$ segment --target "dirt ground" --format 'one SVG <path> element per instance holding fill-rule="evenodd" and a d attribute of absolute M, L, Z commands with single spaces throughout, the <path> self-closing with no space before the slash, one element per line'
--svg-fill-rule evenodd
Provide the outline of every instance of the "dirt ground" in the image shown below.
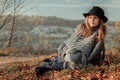
<path fill-rule="evenodd" d="M 53 56 L 57 56 L 57 54 L 53 54 L 51 55 L 49 57 L 49 55 L 35 56 L 24 56 L 26 57 L 21 56 L 17 57 L 13 56 L 0 56 L 0 68 L 5 66 L 8 65 L 13 64 L 11 63 L 24 62 L 29 62 L 27 61 L 31 62 L 29 61 L 34 61 L 39 59 L 40 61 L 44 59 L 45 58 L 49 58 Z"/>
<path fill-rule="evenodd" d="M 22 62 L 31 61 L 37 58 L 35 56 L 31 57 L 33 56 L 25 57 L 17 57 L 7 56 L 5 57 L 0 57 L 0 67 L 3 67 L 12 63 Z"/>

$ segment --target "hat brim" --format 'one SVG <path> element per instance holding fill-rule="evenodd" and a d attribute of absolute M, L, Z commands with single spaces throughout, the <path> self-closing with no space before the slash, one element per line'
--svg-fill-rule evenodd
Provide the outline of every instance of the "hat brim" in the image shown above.
<path fill-rule="evenodd" d="M 109 19 L 105 16 L 92 13 L 84 13 L 83 16 L 85 17 L 91 15 L 89 14 L 93 14 L 101 18 L 105 24 L 108 20 Z"/>

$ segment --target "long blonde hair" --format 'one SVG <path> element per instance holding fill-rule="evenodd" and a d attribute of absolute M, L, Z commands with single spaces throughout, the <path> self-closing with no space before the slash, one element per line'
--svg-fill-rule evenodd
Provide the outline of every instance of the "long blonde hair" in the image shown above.
<path fill-rule="evenodd" d="M 91 35 L 90 25 L 88 23 L 88 17 L 85 18 L 85 23 L 83 23 L 77 27 L 78 31 L 80 31 L 80 34 L 82 34 L 82 36 L 87 37 Z M 104 39 L 106 32 L 106 26 L 104 24 L 103 20 L 100 19 L 99 23 L 98 34 L 96 37 L 96 41 L 100 41 L 100 40 Z M 81 30 L 82 28 L 82 32 Z"/>

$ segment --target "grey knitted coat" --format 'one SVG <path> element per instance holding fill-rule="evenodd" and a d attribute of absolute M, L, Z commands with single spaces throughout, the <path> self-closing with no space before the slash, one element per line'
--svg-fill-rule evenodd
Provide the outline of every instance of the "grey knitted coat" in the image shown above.
<path fill-rule="evenodd" d="M 83 37 L 80 33 L 79 35 L 79 31 L 77 29 L 70 38 L 65 42 L 60 44 L 60 46 L 58 48 L 58 54 L 59 52 L 62 56 L 63 61 L 64 59 L 64 68 L 67 68 L 68 66 L 73 69 L 79 69 L 81 66 L 81 64 L 83 68 L 83 66 L 85 67 L 91 64 L 99 63 L 99 62 L 104 60 L 105 53 L 104 42 L 103 40 L 102 40 L 97 43 L 96 44 L 95 39 L 97 35 L 97 29 L 99 28 L 91 28 L 92 34 L 92 35 L 86 38 L 87 37 Z"/>
<path fill-rule="evenodd" d="M 91 36 L 87 37 L 87 38 L 82 36 L 77 29 L 75 31 L 69 39 L 59 45 L 58 49 L 58 53 L 62 55 L 61 56 L 55 57 L 55 58 L 51 60 L 47 60 L 47 59 L 42 62 L 37 68 L 36 66 L 35 73 L 40 72 L 40 68 L 42 67 L 42 69 L 45 68 L 45 70 L 49 68 L 50 70 L 55 69 L 59 70 L 62 69 L 66 68 L 69 69 L 67 68 L 74 69 L 80 69 L 81 67 L 85 67 L 91 65 L 97 64 L 102 61 L 103 61 L 105 56 L 105 52 L 104 41 L 102 40 L 96 43 L 95 41 L 94 41 L 97 34 L 97 28 L 91 28 L 92 34 Z"/>

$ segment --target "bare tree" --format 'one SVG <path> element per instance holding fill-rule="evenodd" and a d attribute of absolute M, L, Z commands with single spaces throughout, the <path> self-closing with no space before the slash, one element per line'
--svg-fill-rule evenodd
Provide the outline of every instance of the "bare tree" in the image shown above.
<path fill-rule="evenodd" d="M 11 27 L 9 28 L 11 29 L 10 32 L 11 30 L 10 35 L 8 46 L 9 47 L 11 47 L 12 41 L 13 36 L 15 28 L 17 21 L 16 19 L 20 16 L 19 15 L 23 14 L 25 11 L 29 11 L 28 10 L 24 10 L 22 9 L 26 6 L 24 5 L 26 0 L 0 0 L 0 30 L 7 25 L 7 28 Z"/>
<path fill-rule="evenodd" d="M 22 14 L 23 14 L 31 10 L 35 9 L 38 5 L 38 4 L 35 5 L 28 8 L 26 8 L 27 6 L 26 2 L 30 0 L 0 0 L 0 30 L 5 27 L 6 28 L 7 26 L 7 29 L 10 29 L 10 36 L 8 40 L 9 40 L 7 48 L 8 46 L 8 48 L 12 46 L 11 45 L 13 41 L 12 38 L 13 40 L 13 36 L 15 29 L 20 22 L 20 20 L 21 22 L 23 18 L 24 20 L 24 17 L 20 18 Z"/>
<path fill-rule="evenodd" d="M 13 7 L 13 17 L 12 21 L 11 32 L 10 36 L 9 43 L 8 47 L 12 46 L 11 45 L 13 34 L 14 29 L 15 25 L 16 13 L 16 8 L 17 10 L 16 4 L 16 0 L 14 0 L 13 4 L 14 2 Z"/>

